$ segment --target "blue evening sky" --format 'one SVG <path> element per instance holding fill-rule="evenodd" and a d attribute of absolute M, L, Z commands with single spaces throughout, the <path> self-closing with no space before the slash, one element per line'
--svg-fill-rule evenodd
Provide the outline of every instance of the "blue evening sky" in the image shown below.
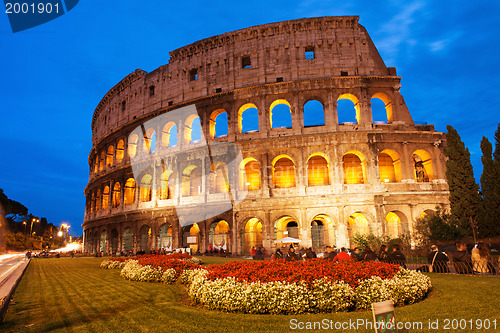
<path fill-rule="evenodd" d="M 168 62 L 168 51 L 207 37 L 251 26 L 285 20 L 316 16 L 359 15 L 361 24 L 365 26 L 387 66 L 397 67 L 397 74 L 403 77 L 401 91 L 414 120 L 435 124 L 437 130 L 444 131 L 447 124 L 455 126 L 470 151 L 477 181 L 482 169 L 479 143 L 483 135 L 493 141 L 493 135 L 500 118 L 499 94 L 500 2 L 483 0 L 469 1 L 454 0 L 362 1 L 307 0 L 301 1 L 139 1 L 113 0 L 99 1 L 83 0 L 68 13 L 48 23 L 22 32 L 12 33 L 5 13 L 1 13 L 0 26 L 2 77 L 0 85 L 0 139 L 1 145 L 0 186 L 9 197 L 26 205 L 34 215 L 46 217 L 54 224 L 70 223 L 72 235 L 81 235 L 85 203 L 83 192 L 88 180 L 88 154 L 91 148 L 91 120 L 95 108 L 106 92 L 137 67 L 149 72 Z"/>

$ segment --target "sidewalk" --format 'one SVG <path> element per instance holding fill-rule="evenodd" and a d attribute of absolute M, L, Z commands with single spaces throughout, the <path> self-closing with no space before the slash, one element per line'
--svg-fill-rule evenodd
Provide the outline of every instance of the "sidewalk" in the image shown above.
<path fill-rule="evenodd" d="M 24 272 L 30 261 L 31 260 L 22 260 L 17 263 L 11 268 L 0 276 L 0 323 L 1 323 L 9 305 L 12 296 L 24 273 Z"/>

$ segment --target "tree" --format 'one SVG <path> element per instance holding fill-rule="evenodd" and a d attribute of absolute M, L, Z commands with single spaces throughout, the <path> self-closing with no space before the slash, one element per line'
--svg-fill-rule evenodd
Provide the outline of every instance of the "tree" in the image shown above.
<path fill-rule="evenodd" d="M 489 231 L 484 224 L 484 212 L 482 200 L 479 191 L 479 187 L 474 178 L 472 165 L 470 159 L 470 153 L 461 139 L 458 133 L 452 126 L 448 125 L 447 128 L 448 131 L 446 135 L 447 145 L 444 149 L 444 154 L 449 158 L 446 162 L 446 176 L 449 187 L 450 194 L 449 198 L 450 202 L 450 220 L 452 224 L 455 224 L 472 236 L 471 219 L 477 224 L 480 237 L 488 236 Z"/>
<path fill-rule="evenodd" d="M 488 235 L 498 235 L 500 231 L 499 225 L 496 219 L 500 214 L 500 196 L 497 190 L 499 187 L 499 180 L 500 175 L 499 170 L 496 166 L 492 157 L 492 145 L 487 138 L 483 136 L 481 143 L 481 147 L 482 155 L 481 159 L 483 166 L 483 172 L 480 179 L 485 213 L 483 227 L 490 231 Z"/>
<path fill-rule="evenodd" d="M 418 218 L 415 226 L 416 232 L 416 238 L 420 245 L 428 245 L 429 242 L 444 241 L 451 241 L 460 239 L 463 235 L 463 229 L 456 224 L 452 223 L 451 219 L 451 215 L 443 211 L 439 206 L 435 208 L 437 213 L 427 214 L 424 217 Z"/>

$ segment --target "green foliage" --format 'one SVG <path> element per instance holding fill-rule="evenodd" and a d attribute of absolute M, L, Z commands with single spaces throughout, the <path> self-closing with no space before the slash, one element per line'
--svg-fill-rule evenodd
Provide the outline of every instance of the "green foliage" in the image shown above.
<path fill-rule="evenodd" d="M 452 126 L 448 125 L 447 128 L 448 131 L 446 135 L 447 145 L 444 149 L 444 154 L 449 158 L 446 162 L 446 175 L 450 193 L 449 200 L 450 200 L 451 214 L 445 225 L 454 225 L 459 229 L 464 230 L 472 236 L 471 219 L 477 223 L 479 230 L 484 232 L 484 211 L 481 197 L 479 193 L 479 187 L 474 178 L 472 165 L 470 161 L 470 153 L 461 139 L 458 133 Z"/>
<path fill-rule="evenodd" d="M 434 214 L 427 214 L 425 217 L 417 219 L 415 227 L 416 231 L 416 239 L 423 245 L 430 243 L 428 242 L 443 241 L 451 241 L 460 239 L 466 231 L 451 221 L 451 215 L 443 211 L 440 207 L 436 207 L 437 212 Z"/>
<path fill-rule="evenodd" d="M 484 236 L 491 236 L 498 235 L 500 232 L 499 224 L 497 222 L 497 217 L 500 216 L 500 194 L 497 190 L 500 186 L 499 184 L 500 180 L 500 175 L 499 171 L 496 167 L 492 157 L 492 146 L 486 137 L 482 137 L 481 144 L 483 171 L 480 179 L 481 183 L 481 191 L 482 191 L 485 214 L 484 224 L 480 226 L 480 234 Z"/>
<path fill-rule="evenodd" d="M 356 234 L 351 237 L 351 241 L 354 243 L 362 250 L 368 245 L 374 252 L 377 252 L 383 244 L 388 246 L 388 251 L 391 252 L 394 244 L 400 244 L 402 252 L 411 248 L 411 238 L 409 234 L 404 234 L 397 238 L 393 238 L 384 235 L 380 236 L 375 235 L 371 234 Z"/>

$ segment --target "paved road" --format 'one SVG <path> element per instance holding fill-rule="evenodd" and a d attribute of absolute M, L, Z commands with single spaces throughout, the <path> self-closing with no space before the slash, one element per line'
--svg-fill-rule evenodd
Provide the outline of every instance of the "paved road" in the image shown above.
<path fill-rule="evenodd" d="M 7 275 L 7 272 L 13 268 L 18 262 L 26 260 L 24 254 L 15 254 L 17 255 L 7 256 L 0 256 L 0 284 Z"/>

